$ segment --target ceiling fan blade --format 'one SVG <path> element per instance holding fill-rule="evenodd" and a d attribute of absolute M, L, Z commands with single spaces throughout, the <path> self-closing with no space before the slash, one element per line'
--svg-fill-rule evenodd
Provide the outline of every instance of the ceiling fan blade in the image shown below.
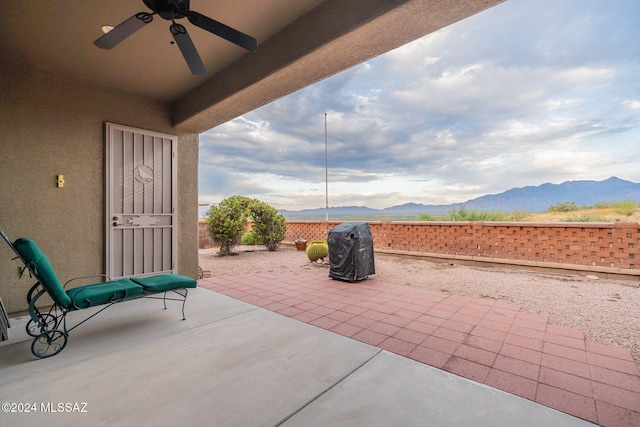
<path fill-rule="evenodd" d="M 188 11 L 187 16 L 188 20 L 193 24 L 201 28 L 227 40 L 239 46 L 252 52 L 256 51 L 257 47 L 257 43 L 256 39 L 224 24 L 214 20 L 206 16 L 194 11 Z"/>
<path fill-rule="evenodd" d="M 153 20 L 152 14 L 144 12 L 140 12 L 126 20 L 93 42 L 98 47 L 104 49 L 111 49 L 138 30 Z"/>
<path fill-rule="evenodd" d="M 174 23 L 170 27 L 171 32 L 187 64 L 194 75 L 202 75 L 206 73 L 206 69 L 190 37 L 187 32 L 185 27 L 180 24 Z"/>

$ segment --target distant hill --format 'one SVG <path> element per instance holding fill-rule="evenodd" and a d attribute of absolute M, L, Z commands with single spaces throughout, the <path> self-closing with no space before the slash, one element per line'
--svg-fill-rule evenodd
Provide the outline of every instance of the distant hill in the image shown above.
<path fill-rule="evenodd" d="M 469 201 L 464 204 L 470 209 L 487 210 L 500 210 L 506 212 L 511 212 L 515 210 L 521 210 L 527 212 L 542 212 L 547 210 L 551 205 L 562 202 L 569 201 L 575 202 L 578 206 L 592 206 L 596 203 L 625 200 L 632 200 L 640 202 L 640 184 L 620 179 L 615 176 L 603 181 L 568 181 L 561 184 L 553 184 L 547 183 L 536 187 L 532 186 L 512 189 L 499 194 L 483 196 Z"/>
<path fill-rule="evenodd" d="M 531 213 L 544 212 L 552 205 L 563 202 L 574 202 L 579 206 L 592 206 L 597 203 L 625 200 L 633 200 L 640 203 L 640 184 L 620 179 L 615 176 L 603 181 L 593 181 L 589 180 L 569 181 L 559 184 L 546 183 L 539 186 L 529 186 L 511 189 L 501 193 L 482 196 L 465 202 L 446 205 L 427 205 L 415 203 L 409 203 L 390 207 L 383 209 L 374 209 L 364 206 L 329 207 L 329 213 L 330 217 L 385 215 L 389 216 L 398 215 L 412 215 L 427 214 L 440 215 L 445 214 L 464 205 L 468 209 L 473 210 L 510 212 L 519 211 Z M 326 208 L 318 208 L 296 211 L 281 211 L 286 218 L 307 217 L 324 217 Z"/>

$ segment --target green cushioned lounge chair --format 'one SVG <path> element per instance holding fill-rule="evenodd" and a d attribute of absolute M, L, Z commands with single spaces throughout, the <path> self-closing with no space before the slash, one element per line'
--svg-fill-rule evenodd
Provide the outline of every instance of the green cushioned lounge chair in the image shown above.
<path fill-rule="evenodd" d="M 164 308 L 166 309 L 166 300 L 182 301 L 182 316 L 185 320 L 184 309 L 189 288 L 195 288 L 197 284 L 196 280 L 176 274 L 162 274 L 154 276 L 127 278 L 112 280 L 65 289 L 73 279 L 62 285 L 47 257 L 31 239 L 21 238 L 12 243 L 5 233 L 0 229 L 0 234 L 24 264 L 23 273 L 27 270 L 37 281 L 27 293 L 27 299 L 30 318 L 26 328 L 27 333 L 34 338 L 31 348 L 32 353 L 39 358 L 51 357 L 62 351 L 66 345 L 69 332 L 112 305 L 120 302 L 143 298 L 160 298 L 158 294 L 163 293 Z M 80 310 L 103 305 L 103 307 L 69 329 L 65 318 L 68 312 Z M 39 298 L 46 294 L 54 301 L 48 311 L 41 311 L 37 305 Z M 169 290 L 180 297 L 166 297 Z M 86 279 L 90 277 L 77 278 Z"/>

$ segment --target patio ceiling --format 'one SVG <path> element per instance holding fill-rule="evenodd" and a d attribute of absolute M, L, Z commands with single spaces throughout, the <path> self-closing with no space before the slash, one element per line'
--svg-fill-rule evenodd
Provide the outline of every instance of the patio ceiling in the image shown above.
<path fill-rule="evenodd" d="M 171 103 L 173 124 L 180 130 L 199 133 L 320 80 L 497 4 L 503 0 L 271 0 L 267 1 L 239 0 L 231 2 L 220 0 L 191 0 L 191 9 L 257 38 L 258 50 L 252 53 L 194 26 L 185 19 L 179 21 L 187 28 L 208 72 L 200 77 L 192 75 L 169 31 L 170 23 L 156 16 L 152 22 L 111 50 L 98 49 L 92 42 L 102 35 L 101 25 L 116 25 L 138 12 L 149 11 L 142 1 L 122 0 L 97 1 L 75 0 L 52 1 L 13 1 L 4 5 L 0 25 L 0 60 L 28 67 L 34 65 L 43 69 L 62 72 L 71 76 Z"/>

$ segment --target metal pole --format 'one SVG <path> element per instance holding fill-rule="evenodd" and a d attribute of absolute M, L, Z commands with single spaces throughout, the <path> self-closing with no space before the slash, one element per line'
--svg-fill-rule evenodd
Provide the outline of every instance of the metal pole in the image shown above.
<path fill-rule="evenodd" d="M 328 191 L 328 159 L 327 136 L 327 113 L 324 114 L 325 134 L 325 191 L 326 213 L 326 221 L 329 222 L 329 214 Z"/>

